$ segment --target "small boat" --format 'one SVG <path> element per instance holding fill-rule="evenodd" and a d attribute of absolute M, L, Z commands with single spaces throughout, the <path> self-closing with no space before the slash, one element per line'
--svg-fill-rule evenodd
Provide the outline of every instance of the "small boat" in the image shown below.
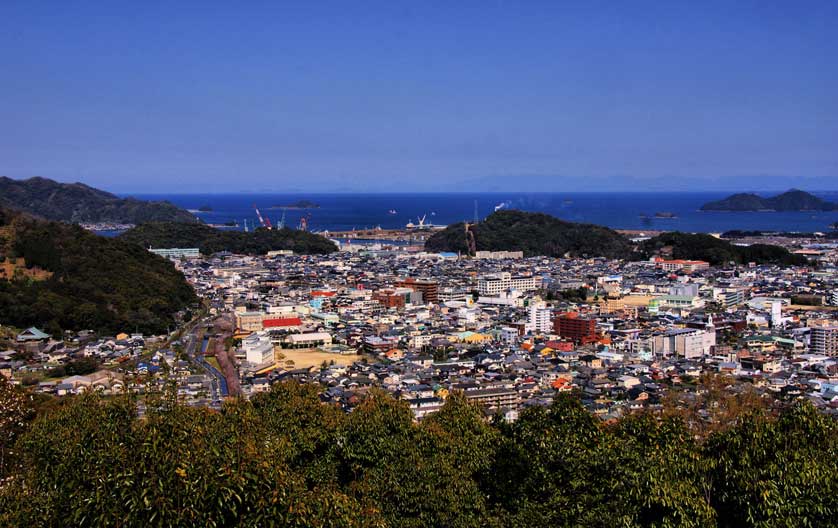
<path fill-rule="evenodd" d="M 672 212 L 656 212 L 655 215 L 656 218 L 665 219 L 674 219 L 678 217 Z"/>
<path fill-rule="evenodd" d="M 398 212 L 394 209 L 390 209 L 389 211 L 388 209 L 388 214 L 391 215 L 396 215 L 397 213 Z"/>

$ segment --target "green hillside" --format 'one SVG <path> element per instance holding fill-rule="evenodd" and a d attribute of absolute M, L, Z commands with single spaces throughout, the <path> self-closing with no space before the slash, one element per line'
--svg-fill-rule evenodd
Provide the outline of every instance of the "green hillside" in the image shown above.
<path fill-rule="evenodd" d="M 671 257 L 677 259 L 705 260 L 712 265 L 721 265 L 733 262 L 740 264 L 746 264 L 750 262 L 761 264 L 794 265 L 803 265 L 807 263 L 806 257 L 792 254 L 784 248 L 778 246 L 763 244 L 755 244 L 748 246 L 737 246 L 725 240 L 704 234 L 691 234 L 676 232 L 662 234 L 640 244 L 639 248 L 644 257 L 656 255 L 666 248 L 671 250 Z"/>
<path fill-rule="evenodd" d="M 24 180 L 16 180 L 0 176 L 0 206 L 28 213 L 45 219 L 75 223 L 95 223 L 102 222 L 135 224 L 154 221 L 196 222 L 197 218 L 190 213 L 168 202 L 150 202 L 129 198 L 120 198 L 110 193 L 96 189 L 80 183 L 60 183 L 49 179 L 37 177 Z"/>
<path fill-rule="evenodd" d="M 602 256 L 612 258 L 629 258 L 632 254 L 632 244 L 628 239 L 611 229 L 595 225 L 567 222 L 543 213 L 534 213 L 515 210 L 502 210 L 489 215 L 485 220 L 472 227 L 477 250 L 500 251 L 498 250 L 523 251 L 526 256 L 540 255 L 558 257 L 566 255 L 575 256 Z M 431 251 L 450 251 L 468 254 L 467 238 L 464 223 L 457 223 L 433 235 L 426 241 L 425 248 Z"/>
<path fill-rule="evenodd" d="M 325 254 L 338 250 L 334 243 L 319 235 L 303 231 L 288 229 L 271 230 L 261 229 L 248 233 L 239 231 L 221 230 L 201 224 L 161 223 L 146 223 L 138 226 L 122 234 L 119 239 L 146 247 L 167 248 L 177 247 L 181 248 L 198 247 L 203 255 L 226 251 L 241 254 L 259 255 L 276 250 L 292 250 L 296 253 L 305 254 Z"/>
<path fill-rule="evenodd" d="M 133 244 L 92 234 L 76 226 L 34 219 L 25 215 L 0 209 L 0 262 L 13 263 L 21 267 L 0 281 L 0 323 L 19 327 L 40 326 L 54 334 L 63 329 L 91 329 L 111 333 L 120 331 L 163 332 L 175 322 L 174 314 L 197 300 L 193 290 L 172 263 Z"/>

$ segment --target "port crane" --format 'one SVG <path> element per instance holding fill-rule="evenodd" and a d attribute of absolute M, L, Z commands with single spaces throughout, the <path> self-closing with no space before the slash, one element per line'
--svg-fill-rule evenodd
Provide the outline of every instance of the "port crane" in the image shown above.
<path fill-rule="evenodd" d="M 255 203 L 253 206 L 255 210 L 256 214 L 261 226 L 266 228 L 270 230 L 272 227 L 271 223 L 269 218 L 265 218 L 264 219 Z"/>
<path fill-rule="evenodd" d="M 299 226 L 299 230 L 303 231 L 307 231 L 308 229 L 308 220 L 311 216 L 310 212 L 309 214 L 301 217 Z"/>

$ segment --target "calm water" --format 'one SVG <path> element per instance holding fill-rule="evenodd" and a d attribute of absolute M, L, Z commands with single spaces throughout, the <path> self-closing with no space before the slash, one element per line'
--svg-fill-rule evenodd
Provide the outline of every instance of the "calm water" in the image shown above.
<path fill-rule="evenodd" d="M 805 212 L 783 213 L 751 212 L 699 212 L 699 207 L 705 202 L 726 197 L 729 193 L 456 193 L 414 194 L 212 194 L 170 195 L 154 194 L 132 195 L 140 199 L 157 200 L 165 199 L 193 212 L 207 223 L 220 223 L 234 221 L 242 225 L 245 218 L 250 226 L 257 222 L 253 204 L 275 224 L 279 222 L 283 210 L 270 208 L 304 199 L 320 204 L 320 208 L 307 210 L 287 210 L 285 224 L 295 228 L 303 215 L 308 216 L 309 228 L 315 230 L 344 230 L 374 227 L 391 228 L 404 227 L 408 221 L 417 222 L 417 217 L 426 215 L 426 223 L 449 224 L 473 218 L 476 199 L 478 217 L 483 218 L 499 207 L 547 213 L 568 221 L 593 223 L 621 229 L 677 230 L 695 232 L 719 232 L 732 229 L 798 231 L 826 231 L 831 223 L 838 221 L 838 212 Z M 673 219 L 654 218 L 655 212 L 672 212 L 678 217 Z M 838 193 L 818 193 L 823 199 L 838 201 Z M 213 212 L 194 212 L 201 206 L 210 206 Z"/>

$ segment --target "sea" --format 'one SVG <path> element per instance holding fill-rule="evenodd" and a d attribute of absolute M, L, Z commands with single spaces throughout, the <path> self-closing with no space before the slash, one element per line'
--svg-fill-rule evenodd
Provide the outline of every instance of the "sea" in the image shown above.
<path fill-rule="evenodd" d="M 717 233 L 735 229 L 748 230 L 798 232 L 825 232 L 838 218 L 838 211 L 824 212 L 702 212 L 699 207 L 706 202 L 723 198 L 731 193 L 657 193 L 653 192 L 621 193 L 572 193 L 568 192 L 516 193 L 483 193 L 328 194 L 324 193 L 294 194 L 132 194 L 137 198 L 147 200 L 166 200 L 192 212 L 208 224 L 236 223 L 235 229 L 244 229 L 245 221 L 250 228 L 258 224 L 256 209 L 275 226 L 284 220 L 285 226 L 297 228 L 304 217 L 311 231 L 342 231 L 380 227 L 384 229 L 405 227 L 409 222 L 416 224 L 422 217 L 425 224 L 446 225 L 476 218 L 481 219 L 497 210 L 510 209 L 547 213 L 567 221 L 597 224 L 617 229 L 640 230 L 656 230 Z M 320 207 L 309 209 L 281 208 L 302 199 L 316 203 Z M 814 193 L 825 200 L 838 201 L 838 192 Z M 659 213 L 672 214 L 671 218 L 655 217 Z M 208 208 L 212 211 L 200 212 L 199 208 Z"/>

